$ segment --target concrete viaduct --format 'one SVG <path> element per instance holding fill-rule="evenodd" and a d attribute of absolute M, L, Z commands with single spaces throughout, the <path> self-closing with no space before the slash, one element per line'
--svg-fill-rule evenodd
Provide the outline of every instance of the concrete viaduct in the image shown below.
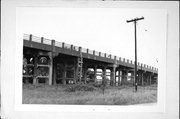
<path fill-rule="evenodd" d="M 103 79 L 107 79 L 109 81 L 108 85 L 117 86 L 123 85 L 130 84 L 134 85 L 134 62 L 127 59 L 111 55 L 106 53 L 98 52 L 94 50 L 87 49 L 64 43 L 65 42 L 58 42 L 54 40 L 50 40 L 42 37 L 37 37 L 32 35 L 24 34 L 23 39 L 23 82 L 26 83 L 38 84 L 39 83 L 45 83 L 49 85 L 62 84 L 74 84 L 78 82 L 88 83 L 93 82 L 101 83 Z M 137 69 L 138 85 L 149 85 L 157 83 L 158 69 L 154 67 L 146 65 L 147 64 L 138 63 Z"/>

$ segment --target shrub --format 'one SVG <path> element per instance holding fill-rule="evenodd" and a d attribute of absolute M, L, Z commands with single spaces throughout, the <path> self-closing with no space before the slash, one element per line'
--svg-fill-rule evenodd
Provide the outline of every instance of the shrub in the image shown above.
<path fill-rule="evenodd" d="M 68 92 L 82 91 L 93 91 L 97 89 L 94 87 L 94 86 L 86 84 L 80 83 L 77 84 L 69 86 L 64 90 Z"/>
<path fill-rule="evenodd" d="M 105 89 L 106 88 L 108 83 L 108 79 L 105 77 L 102 81 L 102 85 L 101 83 L 100 87 L 103 92 L 103 96 L 104 95 Z"/>

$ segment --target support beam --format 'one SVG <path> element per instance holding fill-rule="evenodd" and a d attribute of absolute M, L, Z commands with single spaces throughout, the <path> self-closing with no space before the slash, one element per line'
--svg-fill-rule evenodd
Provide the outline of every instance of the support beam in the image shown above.
<path fill-rule="evenodd" d="M 77 84 L 76 83 L 76 79 L 77 79 L 76 73 L 77 75 L 76 69 L 76 65 L 74 63 L 74 67 L 73 70 L 74 68 L 73 73 L 73 83 Z"/>
<path fill-rule="evenodd" d="M 124 70 L 122 70 L 121 81 L 121 85 L 125 84 L 124 83 L 124 77 L 125 79 L 124 74 Z"/>
<path fill-rule="evenodd" d="M 102 80 L 106 80 L 106 68 L 108 67 L 104 66 L 104 68 L 102 70 L 102 76 L 103 74 Z"/>
<path fill-rule="evenodd" d="M 115 70 L 115 86 L 119 86 L 116 84 L 118 84 L 118 80 L 117 82 L 118 77 L 117 72 L 119 71 Z"/>
<path fill-rule="evenodd" d="M 96 80 L 97 76 L 97 66 L 95 64 L 94 71 L 94 81 L 96 84 L 97 78 Z"/>
<path fill-rule="evenodd" d="M 147 82 L 149 86 L 150 84 L 150 77 L 147 73 Z"/>
<path fill-rule="evenodd" d="M 114 86 L 116 82 L 115 79 L 116 81 L 116 76 L 115 71 L 116 73 L 116 65 L 113 65 L 113 67 L 111 73 L 111 78 L 112 86 Z"/>
<path fill-rule="evenodd" d="M 129 70 L 126 70 L 125 78 L 126 76 L 125 81 L 127 84 L 128 80 L 128 76 Z"/>
<path fill-rule="evenodd" d="M 118 73 L 118 86 L 121 85 L 121 70 L 119 68 Z"/>
<path fill-rule="evenodd" d="M 63 84 L 66 85 L 66 79 L 67 75 L 66 77 L 67 73 L 67 68 L 66 70 L 67 65 L 65 61 L 64 65 L 63 76 Z"/>
<path fill-rule="evenodd" d="M 34 55 L 34 68 L 33 81 L 33 85 L 36 85 L 37 83 L 37 68 L 38 56 L 36 55 Z"/>
<path fill-rule="evenodd" d="M 49 64 L 49 85 L 52 85 L 52 81 L 53 73 L 53 59 L 52 52 L 49 52 L 50 63 Z"/>
<path fill-rule="evenodd" d="M 88 68 L 85 66 L 83 70 L 84 70 L 84 82 L 86 85 L 87 78 L 87 74 Z"/>
<path fill-rule="evenodd" d="M 135 71 L 131 72 L 131 82 L 132 80 L 133 78 L 133 85 L 135 85 L 135 72 L 133 72 Z M 137 75 L 137 74 L 136 73 L 136 75 Z"/>
<path fill-rule="evenodd" d="M 54 60 L 53 69 L 53 84 L 56 85 L 56 68 L 57 70 L 56 66 L 56 62 Z"/>
<path fill-rule="evenodd" d="M 143 87 L 144 83 L 144 73 L 142 71 L 141 76 L 141 84 Z"/>
<path fill-rule="evenodd" d="M 122 79 L 121 83 L 122 85 L 127 84 L 128 76 L 128 74 L 129 70 L 125 69 L 123 70 L 122 71 Z"/>
<path fill-rule="evenodd" d="M 150 73 L 149 80 L 150 81 L 149 83 L 151 86 L 151 79 L 152 77 Z"/>
<path fill-rule="evenodd" d="M 73 80 L 76 85 L 77 78 L 78 80 L 77 75 L 77 68 L 76 59 L 74 59 L 74 71 L 73 72 L 74 76 Z"/>

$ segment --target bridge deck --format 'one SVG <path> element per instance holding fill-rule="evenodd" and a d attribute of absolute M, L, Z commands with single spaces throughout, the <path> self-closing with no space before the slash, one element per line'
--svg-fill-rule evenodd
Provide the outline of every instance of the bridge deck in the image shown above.
<path fill-rule="evenodd" d="M 38 37 L 31 35 L 24 34 L 23 41 L 25 47 L 28 47 L 43 50 L 54 52 L 55 54 L 62 53 L 60 54 L 65 54 L 67 55 L 79 57 L 80 56 L 80 52 L 82 52 L 82 56 L 83 58 L 92 60 L 104 62 L 110 64 L 116 64 L 117 66 L 121 66 L 126 67 L 132 69 L 134 69 L 134 62 L 130 60 L 123 58 L 111 55 L 111 54 L 104 53 L 95 51 L 95 50 L 86 49 L 81 47 L 75 46 L 68 44 L 67 44 L 63 42 L 58 42 L 54 40 L 50 40 L 42 37 Z M 146 71 L 149 72 L 158 73 L 158 69 L 154 67 L 146 65 L 147 64 L 138 63 L 137 65 L 138 70 Z"/>

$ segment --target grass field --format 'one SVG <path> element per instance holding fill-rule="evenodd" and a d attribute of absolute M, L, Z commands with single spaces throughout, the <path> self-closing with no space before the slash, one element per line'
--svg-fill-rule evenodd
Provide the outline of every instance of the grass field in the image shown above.
<path fill-rule="evenodd" d="M 23 104 L 60 104 L 89 105 L 130 105 L 135 104 L 152 103 L 156 103 L 157 101 L 157 87 L 156 85 L 148 86 L 144 87 L 138 86 L 138 90 L 136 93 L 134 87 L 130 86 L 109 87 L 105 89 L 104 95 L 103 92 L 100 88 L 95 88 L 95 90 L 91 91 L 83 91 L 79 90 L 73 91 L 67 91 L 68 88 L 69 90 L 69 86 L 62 85 L 54 86 L 40 85 L 35 87 L 32 85 L 23 85 Z"/>

